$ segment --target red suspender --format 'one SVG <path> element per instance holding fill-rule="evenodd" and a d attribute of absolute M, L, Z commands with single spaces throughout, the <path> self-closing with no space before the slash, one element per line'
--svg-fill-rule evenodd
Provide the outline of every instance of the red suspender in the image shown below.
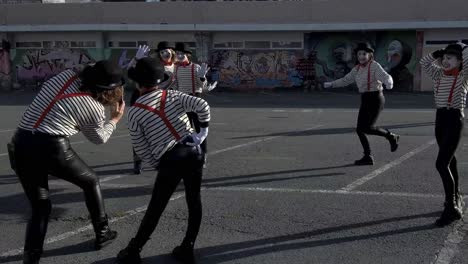
<path fill-rule="evenodd" d="M 458 75 L 456 75 L 455 80 L 453 82 L 450 92 L 449 96 L 448 101 L 449 106 L 451 106 L 452 100 L 454 89 L 455 88 L 458 77 Z"/>
<path fill-rule="evenodd" d="M 371 89 L 370 84 L 371 80 L 370 79 L 370 67 L 373 61 L 372 59 L 368 64 L 368 69 L 367 84 L 368 91 L 370 91 L 370 87 Z M 357 73 L 361 67 L 360 65 L 355 66 L 357 67 Z"/>
<path fill-rule="evenodd" d="M 160 108 L 159 110 L 149 106 L 143 104 L 137 103 L 136 102 L 133 106 L 147 110 L 156 114 L 161 118 L 176 140 L 180 140 L 182 138 L 181 137 L 175 129 L 167 118 L 166 114 L 165 113 L 165 107 L 167 94 L 167 90 L 163 90 L 162 93 L 161 97 Z"/>
<path fill-rule="evenodd" d="M 46 116 L 50 111 L 56 102 L 64 98 L 71 97 L 89 95 L 88 93 L 79 93 L 64 95 L 63 94 L 66 90 L 66 89 L 79 77 L 75 75 L 67 81 L 52 101 L 51 101 L 47 107 L 36 122 L 33 127 L 35 129 L 37 128 Z"/>
<path fill-rule="evenodd" d="M 192 95 L 195 95 L 195 82 L 194 69 L 194 65 L 192 62 L 191 68 L 191 72 L 192 88 Z"/>

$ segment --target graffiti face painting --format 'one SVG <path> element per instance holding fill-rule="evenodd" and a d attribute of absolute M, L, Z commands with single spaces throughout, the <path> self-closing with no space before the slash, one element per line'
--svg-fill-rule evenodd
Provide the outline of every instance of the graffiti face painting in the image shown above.
<path fill-rule="evenodd" d="M 387 52 L 388 63 L 390 64 L 390 68 L 393 68 L 400 64 L 403 54 L 403 46 L 401 42 L 397 40 L 393 40 L 391 43 L 390 41 Z"/>

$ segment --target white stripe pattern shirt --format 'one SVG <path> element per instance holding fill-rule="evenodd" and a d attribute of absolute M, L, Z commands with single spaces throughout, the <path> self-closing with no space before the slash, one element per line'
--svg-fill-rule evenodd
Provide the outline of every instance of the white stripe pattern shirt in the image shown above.
<path fill-rule="evenodd" d="M 158 164 L 160 159 L 164 154 L 167 151 L 177 144 L 177 140 L 162 118 L 158 115 L 146 109 L 135 106 L 139 104 L 160 110 L 162 94 L 162 90 L 158 89 L 140 96 L 135 105 L 131 107 L 128 113 L 128 125 L 133 146 L 135 151 L 140 158 L 155 168 Z M 188 118 L 185 112 L 193 112 L 197 113 L 201 123 L 208 123 L 210 120 L 210 108 L 208 104 L 205 100 L 177 91 L 171 90 L 167 90 L 167 94 L 164 112 L 167 119 L 179 136 L 183 138 L 193 132 Z"/>
<path fill-rule="evenodd" d="M 464 109 L 466 105 L 466 98 L 468 87 L 468 48 L 463 49 L 463 60 L 462 64 L 463 66 L 462 71 L 459 72 L 458 76 L 449 75 L 445 74 L 441 64 L 441 59 L 435 59 L 430 53 L 421 59 L 420 63 L 425 72 L 429 75 L 433 82 L 434 86 L 434 92 L 435 104 L 437 108 L 449 108 Z M 453 85 L 453 90 L 451 98 L 450 100 L 450 96 Z"/>
<path fill-rule="evenodd" d="M 50 110 L 39 125 L 35 129 L 34 126 L 49 105 L 68 81 L 76 76 L 75 72 L 71 70 L 65 70 L 44 83 L 40 91 L 24 114 L 19 125 L 19 128 L 31 131 L 36 131 L 52 135 L 63 136 L 71 136 L 81 131 L 89 141 L 95 144 L 101 144 L 106 142 L 110 137 L 116 127 L 115 123 L 111 121 L 106 121 L 105 110 L 104 106 L 89 95 L 65 98 L 57 101 L 53 104 Z M 78 93 L 82 93 L 79 89 L 81 85 L 81 80 L 77 77 L 65 91 L 63 95 Z"/>
<path fill-rule="evenodd" d="M 171 88 L 188 94 L 201 93 L 207 88 L 207 80 L 202 81 L 198 76 L 197 78 L 197 73 L 200 71 L 201 67 L 199 64 L 191 63 L 187 65 L 179 65 L 181 64 L 176 65 L 174 70 L 175 78 L 174 82 Z"/>
<path fill-rule="evenodd" d="M 373 60 L 364 65 L 357 65 L 346 75 L 342 78 L 332 82 L 332 87 L 343 87 L 351 84 L 355 82 L 358 88 L 360 93 L 369 92 L 382 91 L 383 89 L 382 84 L 386 84 L 393 81 L 392 77 L 386 72 L 378 62 Z"/>

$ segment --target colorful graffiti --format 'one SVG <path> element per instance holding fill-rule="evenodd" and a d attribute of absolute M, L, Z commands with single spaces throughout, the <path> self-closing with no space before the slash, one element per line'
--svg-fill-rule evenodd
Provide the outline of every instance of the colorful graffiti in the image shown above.
<path fill-rule="evenodd" d="M 217 50 L 212 52 L 211 57 L 212 65 L 211 80 L 218 81 L 218 85 L 222 87 L 239 88 L 257 88 L 290 87 L 302 84 L 302 78 L 296 69 L 297 62 L 302 56 L 302 51 L 261 51 L 247 50 L 243 51 L 225 50 Z"/>
<path fill-rule="evenodd" d="M 79 49 L 56 49 L 52 50 L 46 49 L 33 49 L 29 50 L 16 50 L 16 54 L 14 62 L 16 69 L 17 82 L 23 85 L 34 85 L 43 82 L 58 73 L 66 69 L 80 69 L 85 65 L 94 61 L 94 60 L 87 50 Z"/>
<path fill-rule="evenodd" d="M 356 62 L 354 51 L 357 43 L 365 41 L 371 43 L 375 48 L 375 58 L 392 76 L 394 80 L 394 90 L 401 91 L 413 91 L 414 75 L 417 63 L 416 58 L 416 32 L 411 32 L 365 32 L 360 34 L 352 33 L 315 33 L 305 34 L 305 54 L 313 54 L 315 59 L 313 62 L 316 68 L 316 78 L 319 84 L 324 82 L 341 78 L 350 71 Z"/>
<path fill-rule="evenodd" d="M 9 90 L 11 86 L 12 76 L 11 66 L 10 55 L 10 46 L 8 42 L 4 40 L 3 39 L 0 48 L 0 89 L 3 90 Z"/>

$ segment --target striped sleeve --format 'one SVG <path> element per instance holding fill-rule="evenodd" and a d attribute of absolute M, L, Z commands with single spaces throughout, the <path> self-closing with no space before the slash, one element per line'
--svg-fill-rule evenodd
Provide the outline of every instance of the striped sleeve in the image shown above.
<path fill-rule="evenodd" d="M 343 87 L 351 84 L 355 82 L 355 80 L 357 72 L 358 67 L 354 67 L 351 71 L 342 78 L 339 79 L 332 82 L 332 87 L 334 88 Z"/>
<path fill-rule="evenodd" d="M 102 144 L 106 143 L 112 134 L 116 127 L 116 124 L 112 121 L 105 121 L 105 111 L 103 105 L 97 105 L 98 103 L 96 101 L 95 105 L 91 105 L 86 109 L 92 109 L 95 111 L 85 111 L 86 107 L 82 108 L 83 113 L 79 115 L 80 117 L 77 121 L 80 129 L 87 139 L 91 142 L 95 144 Z"/>
<path fill-rule="evenodd" d="M 430 77 L 433 81 L 435 81 L 439 80 L 442 74 L 442 67 L 441 67 L 435 62 L 439 62 L 440 65 L 440 59 L 435 59 L 432 55 L 432 53 L 423 57 L 420 61 L 420 63 L 423 69 Z"/>
<path fill-rule="evenodd" d="M 462 52 L 462 60 L 463 58 L 462 67 L 462 71 L 466 82 L 467 80 L 468 82 L 468 46 L 465 46 Z"/>
<path fill-rule="evenodd" d="M 128 115 L 128 127 L 130 134 L 131 141 L 136 154 L 144 161 L 149 164 L 153 167 L 156 167 L 158 162 L 153 156 L 151 150 L 151 145 L 142 128 L 138 123 L 137 118 L 136 120 L 137 111 L 133 111 L 134 108 L 131 108 Z"/>
<path fill-rule="evenodd" d="M 382 67 L 379 63 L 375 62 L 374 61 L 373 66 L 375 70 L 374 72 L 374 76 L 378 82 L 379 81 L 380 81 L 388 87 L 392 86 L 389 84 L 393 84 L 393 79 Z"/>
<path fill-rule="evenodd" d="M 186 112 L 195 112 L 198 116 L 199 119 L 201 123 L 205 123 L 204 126 L 208 126 L 208 122 L 210 121 L 210 108 L 208 104 L 205 100 L 201 98 L 188 95 L 183 93 L 179 93 L 179 99 L 183 108 Z"/>

